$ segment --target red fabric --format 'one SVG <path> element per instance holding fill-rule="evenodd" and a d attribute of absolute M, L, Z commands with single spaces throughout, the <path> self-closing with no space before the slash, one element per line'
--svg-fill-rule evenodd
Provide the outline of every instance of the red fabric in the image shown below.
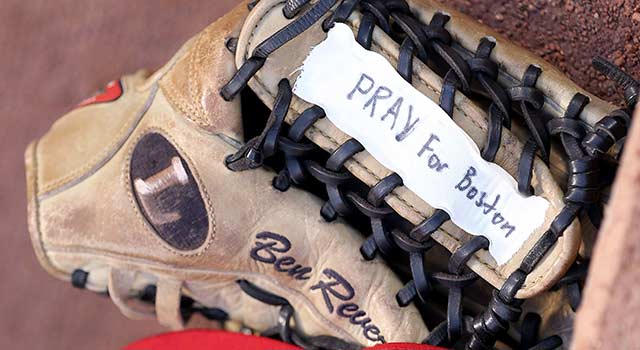
<path fill-rule="evenodd" d="M 447 350 L 444 348 L 436 347 L 428 345 L 421 344 L 407 343 L 388 343 L 386 344 L 381 344 L 371 347 L 365 349 L 368 350 Z"/>
<path fill-rule="evenodd" d="M 274 350 L 301 350 L 301 348 L 291 344 L 285 343 L 268 338 L 215 330 L 189 330 L 185 331 L 165 333 L 140 340 L 130 344 L 123 349 L 126 350 L 172 350 L 176 349 L 187 350 Z M 446 350 L 446 349 L 420 344 L 404 343 L 379 344 L 365 350 Z"/>
<path fill-rule="evenodd" d="M 186 331 L 165 333 L 140 340 L 126 346 L 124 350 L 173 350 L 177 349 L 186 350 L 262 350 L 301 350 L 297 346 L 262 337 L 247 335 L 239 333 L 211 330 L 188 330 Z"/>
<path fill-rule="evenodd" d="M 107 102 L 111 102 L 116 100 L 122 95 L 123 91 L 121 83 L 119 80 L 115 80 L 108 83 L 103 92 L 91 97 L 86 99 L 79 104 L 78 107 L 82 107 L 93 104 Z"/>

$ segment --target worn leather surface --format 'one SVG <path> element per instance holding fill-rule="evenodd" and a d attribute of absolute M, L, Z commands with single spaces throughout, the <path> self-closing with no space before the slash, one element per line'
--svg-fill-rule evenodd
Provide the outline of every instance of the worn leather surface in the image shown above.
<path fill-rule="evenodd" d="M 115 301 L 125 314 L 136 319 L 154 317 L 172 328 L 182 327 L 177 311 L 177 290 L 208 306 L 226 308 L 233 318 L 259 330 L 275 325 L 278 311 L 242 294 L 234 281 L 243 277 L 290 300 L 299 312 L 295 322 L 308 334 L 332 334 L 363 343 L 362 330 L 333 315 L 323 315 L 324 300 L 307 296 L 309 284 L 295 285 L 270 266 L 263 266 L 236 252 L 249 251 L 261 224 L 278 233 L 291 232 L 292 254 L 300 247 L 305 262 L 316 262 L 319 266 L 354 259 L 364 266 L 351 268 L 348 276 L 389 276 L 381 289 L 377 280 L 358 281 L 357 289 L 366 291 L 361 306 L 382 329 L 384 324 L 400 333 L 383 331 L 387 339 L 418 341 L 426 334 L 414 309 L 397 309 L 393 295 L 401 285 L 381 262 L 363 263 L 357 251 L 362 238 L 342 224 L 326 224 L 318 217 L 319 201 L 294 189 L 284 194 L 271 192 L 269 171 L 258 170 L 237 176 L 220 165 L 242 137 L 238 100 L 228 103 L 219 98 L 219 90 L 257 44 L 288 22 L 281 14 L 281 1 L 263 0 L 247 19 L 244 4 L 185 44 L 166 66 L 150 77 L 144 72 L 122 78 L 126 94 L 114 103 L 93 105 L 75 110 L 55 124 L 50 132 L 28 149 L 26 158 L 28 170 L 30 229 L 38 257 L 48 271 L 64 280 L 75 267 L 92 271 L 87 288 L 103 292 L 111 283 Z M 197 176 L 198 186 L 206 192 L 210 218 L 215 224 L 207 238 L 208 245 L 190 253 L 177 252 L 160 239 L 145 220 L 133 195 L 127 167 L 134 145 L 146 132 L 162 132 L 179 150 Z M 447 27 L 465 49 L 473 51 L 481 37 L 492 34 L 498 42 L 493 58 L 502 64 L 501 80 L 506 84 L 520 75 L 530 62 L 540 65 L 544 72 L 537 85 L 545 92 L 547 112 L 560 117 L 574 92 L 584 92 L 549 65 L 495 34 L 491 30 L 438 3 L 429 0 L 409 1 L 422 18 L 428 20 L 434 12 L 442 9 L 453 16 Z M 538 294 L 556 281 L 577 253 L 582 229 L 576 221 L 528 279 L 518 297 L 532 297 L 524 307 L 542 313 L 544 333 L 569 333 L 568 322 L 574 315 L 566 306 L 563 294 L 557 292 Z M 249 85 L 267 105 L 272 105 L 278 80 L 285 76 L 295 79 L 293 72 L 324 34 L 316 26 L 274 53 Z M 486 127 L 484 111 L 458 92 L 454 120 L 482 147 Z M 405 188 L 398 188 L 386 201 L 414 224 L 420 221 L 433 210 Z M 470 267 L 498 288 L 528 250 L 524 248 L 509 264 L 498 268 L 489 256 L 481 253 L 470 262 Z M 562 168 L 558 158 L 552 161 L 553 172 L 537 161 L 533 181 L 536 193 L 549 198 L 557 210 L 563 197 L 553 176 Z M 364 151 L 346 166 L 369 186 L 390 173 Z M 323 119 L 306 136 L 330 152 L 349 137 Z M 496 162 L 513 174 L 522 145 L 517 137 L 505 131 Z M 438 99 L 441 80 L 432 71 L 416 62 L 413 85 L 432 99 Z M 159 285 L 157 310 L 140 310 L 130 304 L 130 296 L 150 282 Z M 434 236 L 448 250 L 454 250 L 470 236 L 450 224 Z M 375 31 L 373 49 L 394 63 L 398 46 L 379 31 Z M 590 96 L 592 102 L 580 117 L 590 123 L 614 107 Z M 227 38 L 240 36 L 236 60 L 222 45 Z M 306 105 L 295 100 L 287 120 L 291 122 Z M 353 16 L 349 25 L 356 26 L 360 18 Z M 221 239 L 220 230 L 234 233 Z M 418 328 L 397 327 L 409 323 Z M 327 258 L 326 251 L 339 252 Z M 321 276 L 320 267 L 313 272 Z M 244 267 L 243 272 L 231 267 Z"/>
<path fill-rule="evenodd" d="M 640 296 L 637 291 L 640 278 L 640 242 L 637 238 L 640 215 L 638 203 L 640 176 L 640 125 L 636 122 L 630 129 L 621 164 L 612 192 L 612 196 L 600 234 L 600 238 L 595 246 L 581 308 L 578 313 L 576 321 L 575 341 L 571 348 L 577 350 L 606 349 L 637 349 L 640 345 L 638 334 L 640 330 Z M 640 117 L 640 111 L 636 107 L 635 120 Z"/>
<path fill-rule="evenodd" d="M 297 188 L 282 194 L 271 187 L 272 173 L 266 169 L 237 173 L 229 171 L 223 163 L 224 158 L 235 151 L 242 133 L 239 104 L 224 102 L 217 92 L 233 73 L 234 59 L 224 46 L 224 38 L 237 35 L 246 12 L 246 4 L 241 5 L 188 42 L 165 67 L 149 77 L 143 72 L 122 78 L 124 93 L 117 101 L 78 108 L 60 119 L 43 138 L 32 143 L 26 153 L 30 234 L 40 262 L 52 274 L 67 281 L 73 269 L 81 268 L 89 272 L 88 290 L 108 291 L 116 304 L 128 317 L 139 318 L 155 317 L 171 328 L 182 328 L 178 310 L 180 292 L 209 307 L 219 307 L 228 312 L 231 318 L 259 331 L 277 325 L 278 308 L 256 301 L 241 291 L 235 280 L 245 279 L 264 289 L 288 299 L 296 310 L 295 325 L 304 333 L 311 335 L 331 335 L 366 345 L 377 343 L 364 337 L 366 329 L 337 314 L 340 304 L 350 302 L 365 312 L 387 341 L 421 341 L 428 333 L 415 307 L 399 308 L 395 301 L 395 293 L 402 284 L 381 260 L 363 261 L 358 250 L 364 238 L 342 222 L 326 223 L 317 214 L 321 201 Z M 207 210 L 208 231 L 205 244 L 190 251 L 177 250 L 160 238 L 141 210 L 130 175 L 131 155 L 138 141 L 147 133 L 160 133 L 175 147 L 194 178 Z M 251 257 L 251 252 L 261 240 L 255 236 L 265 230 L 289 239 L 291 249 L 275 253 L 278 258 L 287 256 L 312 269 L 307 280 L 296 279 L 271 264 Z M 330 283 L 334 275 L 328 269 L 338 272 L 353 288 L 353 296 L 344 301 L 329 296 L 333 311 L 325 299 L 321 282 Z M 140 309 L 131 298 L 147 284 L 158 285 L 156 310 Z"/>
<path fill-rule="evenodd" d="M 508 263 L 498 266 L 488 252 L 480 251 L 469 262 L 469 267 L 494 286 L 500 288 L 509 274 L 517 268 L 525 255 L 544 232 L 553 218 L 563 206 L 562 193 L 551 172 L 541 161 L 537 160 L 534 167 L 533 182 L 535 193 L 548 199 L 551 205 L 546 215 L 546 223 L 538 230 L 532 234 L 530 238 Z M 269 56 L 264 66 L 248 84 L 268 106 L 272 106 L 278 83 L 283 76 L 293 81 L 297 76 L 297 71 L 313 46 L 323 40 L 326 35 L 317 24 L 289 42 Z M 576 256 L 580 242 L 580 224 L 576 221 L 567 230 L 537 267 L 528 277 L 523 287 L 518 293 L 518 297 L 525 298 L 533 296 L 548 288 L 565 272 Z M 248 18 L 240 35 L 236 57 L 236 65 L 240 66 L 251 54 L 256 46 L 289 22 L 282 14 L 282 0 L 263 0 L 254 9 Z M 482 149 L 487 128 L 485 112 L 473 102 L 457 92 L 453 119 Z M 400 187 L 386 198 L 387 203 L 412 223 L 418 224 L 433 213 L 434 209 L 406 188 Z M 391 173 L 365 151 L 358 154 L 344 165 L 359 179 L 371 186 Z M 330 153 L 349 138 L 325 119 L 317 122 L 307 133 L 307 137 Z M 503 130 L 503 139 L 495 161 L 514 176 L 523 144 L 507 130 Z M 413 86 L 430 98 L 437 101 L 442 82 L 440 78 L 427 67 L 415 60 Z M 471 237 L 448 221 L 432 237 L 452 252 Z M 394 65 L 398 55 L 398 45 L 377 28 L 373 34 L 372 50 L 381 54 Z M 290 123 L 309 105 L 295 97 L 287 118 Z M 359 18 L 357 12 L 350 19 L 348 24 L 357 29 Z"/>

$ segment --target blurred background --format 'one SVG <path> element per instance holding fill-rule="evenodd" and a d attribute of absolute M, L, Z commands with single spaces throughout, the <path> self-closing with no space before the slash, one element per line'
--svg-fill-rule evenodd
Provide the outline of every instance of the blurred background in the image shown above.
<path fill-rule="evenodd" d="M 156 69 L 169 59 L 182 43 L 237 4 L 238 0 L 139 0 L 131 1 L 115 0 L 103 1 L 89 0 L 63 1 L 27 0 L 1 0 L 0 6 L 0 206 L 0 349 L 93 349 L 118 349 L 132 341 L 165 330 L 153 322 L 131 321 L 122 316 L 110 299 L 77 289 L 48 275 L 39 265 L 32 250 L 27 228 L 23 153 L 28 143 L 43 134 L 55 120 L 110 81 L 144 67 Z"/>
<path fill-rule="evenodd" d="M 27 233 L 23 154 L 28 142 L 42 135 L 55 120 L 110 81 L 140 68 L 158 68 L 190 37 L 240 2 L 236 0 L 138 0 L 134 1 L 62 0 L 1 0 L 0 5 L 0 179 L 0 332 L 0 349 L 117 349 L 136 339 L 163 331 L 154 322 L 131 321 L 122 316 L 109 299 L 76 289 L 47 275 L 37 262 Z M 636 76 L 640 76 L 639 48 L 640 6 L 639 1 L 611 0 L 580 1 L 562 0 L 535 1 L 457 0 L 448 3 L 490 25 L 558 66 L 588 90 L 614 102 L 619 99 L 611 85 L 589 66 L 592 55 L 600 54 L 614 61 Z"/>

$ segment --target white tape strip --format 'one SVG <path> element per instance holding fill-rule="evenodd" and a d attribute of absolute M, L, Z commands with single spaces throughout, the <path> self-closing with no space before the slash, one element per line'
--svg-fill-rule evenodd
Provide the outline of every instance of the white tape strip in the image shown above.
<path fill-rule="evenodd" d="M 327 39 L 314 48 L 306 60 L 293 92 L 302 99 L 322 107 L 331 121 L 344 132 L 359 141 L 380 163 L 400 175 L 405 185 L 433 207 L 445 210 L 457 226 L 474 235 L 483 235 L 491 241 L 489 251 L 499 265 L 506 263 L 536 229 L 543 224 L 549 201 L 537 196 L 523 197 L 517 190 L 517 183 L 503 168 L 482 159 L 477 146 L 463 130 L 433 101 L 426 97 L 403 79 L 385 58 L 358 45 L 351 30 L 345 24 L 337 24 L 330 31 Z"/>

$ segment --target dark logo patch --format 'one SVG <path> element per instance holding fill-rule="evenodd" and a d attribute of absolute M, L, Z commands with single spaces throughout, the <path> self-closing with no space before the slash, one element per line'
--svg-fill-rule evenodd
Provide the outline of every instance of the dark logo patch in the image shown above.
<path fill-rule="evenodd" d="M 209 229 L 209 222 L 206 208 L 197 184 L 186 163 L 172 144 L 164 137 L 157 133 L 152 133 L 143 137 L 136 146 L 131 157 L 130 172 L 133 193 L 140 208 L 145 218 L 154 229 L 160 238 L 176 249 L 185 251 L 197 249 L 205 243 Z"/>

